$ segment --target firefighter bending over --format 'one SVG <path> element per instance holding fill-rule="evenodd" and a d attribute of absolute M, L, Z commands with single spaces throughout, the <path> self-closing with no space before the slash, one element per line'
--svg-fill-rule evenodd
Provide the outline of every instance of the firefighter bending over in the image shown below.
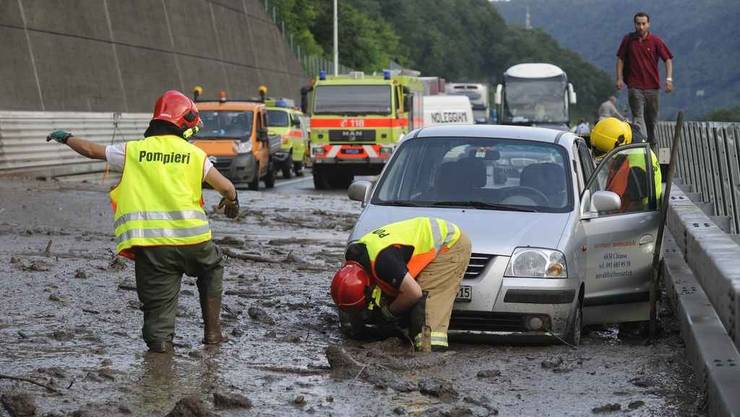
<path fill-rule="evenodd" d="M 430 217 L 416 217 L 383 226 L 365 235 L 348 246 L 345 256 L 346 262 L 334 276 L 331 287 L 332 298 L 337 306 L 354 320 L 375 317 L 384 322 L 398 324 L 402 318 L 407 319 L 409 335 L 414 341 L 416 349 L 420 351 L 444 350 L 448 347 L 447 333 L 454 301 L 471 255 L 471 242 L 458 226 L 442 219 Z"/>

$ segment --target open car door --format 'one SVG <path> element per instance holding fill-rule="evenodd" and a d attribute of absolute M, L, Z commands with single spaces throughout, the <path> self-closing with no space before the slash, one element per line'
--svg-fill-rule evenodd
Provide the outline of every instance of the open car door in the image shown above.
<path fill-rule="evenodd" d="M 660 218 L 657 207 L 656 188 L 660 188 L 659 179 L 656 185 L 654 160 L 648 144 L 643 143 L 617 147 L 602 160 L 588 181 L 581 200 L 581 220 L 586 239 L 585 253 L 586 259 L 585 295 L 583 305 L 584 324 L 629 322 L 649 320 L 649 293 L 653 254 Z"/>

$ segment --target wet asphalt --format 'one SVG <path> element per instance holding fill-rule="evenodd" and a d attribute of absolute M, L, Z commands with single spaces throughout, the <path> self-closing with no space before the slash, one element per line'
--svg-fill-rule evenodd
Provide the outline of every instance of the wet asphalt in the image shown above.
<path fill-rule="evenodd" d="M 344 243 L 361 208 L 341 191 L 314 191 L 310 177 L 279 181 L 276 189 L 256 192 L 241 190 L 242 215 L 235 222 L 212 209 L 219 199 L 212 189 L 204 193 L 215 241 L 231 255 L 226 262 L 222 322 L 229 341 L 217 347 L 204 347 L 195 278 L 183 277 L 179 302 L 174 355 L 148 354 L 140 335 L 142 317 L 135 290 L 133 262 L 113 256 L 112 214 L 106 194 L 111 181 L 102 182 L 101 176 L 44 181 L 0 177 L 0 376 L 1 416 L 31 415 L 46 416 L 302 416 L 374 416 L 397 415 L 430 416 L 586 416 L 591 415 L 706 416 L 704 393 L 697 389 L 677 327 L 669 311 L 663 311 L 664 332 L 654 344 L 638 338 L 620 339 L 615 325 L 591 329 L 577 349 L 562 345 L 466 344 L 452 341 L 450 352 L 412 355 L 408 342 L 395 338 L 373 342 L 350 341 L 342 337 L 328 291 L 331 276 L 341 262 Z"/>

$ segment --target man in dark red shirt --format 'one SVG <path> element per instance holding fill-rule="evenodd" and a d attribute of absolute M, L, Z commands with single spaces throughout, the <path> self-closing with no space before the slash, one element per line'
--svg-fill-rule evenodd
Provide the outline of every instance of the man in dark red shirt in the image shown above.
<path fill-rule="evenodd" d="M 630 107 L 635 123 L 639 125 L 642 132 L 647 137 L 651 147 L 655 148 L 655 129 L 659 108 L 660 75 L 657 60 L 662 59 L 665 63 L 666 78 L 665 83 L 665 90 L 667 94 L 673 90 L 672 69 L 672 54 L 664 42 L 656 35 L 649 32 L 650 23 L 648 14 L 642 12 L 635 14 L 633 19 L 635 31 L 624 36 L 617 52 L 616 77 L 616 87 L 620 91 L 626 82 L 628 89 L 628 95 Z"/>

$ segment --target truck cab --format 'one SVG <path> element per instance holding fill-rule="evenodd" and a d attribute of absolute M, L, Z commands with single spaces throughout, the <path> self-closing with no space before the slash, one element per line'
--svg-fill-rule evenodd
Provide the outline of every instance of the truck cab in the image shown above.
<path fill-rule="evenodd" d="M 489 100 L 488 85 L 477 83 L 447 83 L 445 86 L 445 91 L 447 95 L 460 95 L 468 97 L 471 104 L 474 116 L 474 124 L 487 124 L 490 122 L 489 113 Z"/>
<path fill-rule="evenodd" d="M 273 188 L 275 180 L 275 173 L 271 158 L 271 144 L 267 128 L 267 112 L 264 104 L 249 101 L 227 100 L 223 94 L 219 100 L 207 101 L 195 101 L 204 127 L 189 139 L 191 143 L 205 151 L 214 166 L 225 176 L 237 184 L 246 183 L 251 190 L 258 190 L 260 181 L 264 182 L 266 188 Z M 279 146 L 279 142 L 273 141 L 273 147 Z"/>
<path fill-rule="evenodd" d="M 344 188 L 349 186 L 355 175 L 375 175 L 380 172 L 403 135 L 414 128 L 420 127 L 423 123 L 422 99 L 424 87 L 415 72 L 385 70 L 382 75 L 369 75 L 359 72 L 336 76 L 328 76 L 323 71 L 313 85 L 307 106 L 310 119 L 310 155 L 312 166 L 315 189 Z"/>
<path fill-rule="evenodd" d="M 576 94 L 564 71 L 555 65 L 544 63 L 526 63 L 512 66 L 503 75 L 503 84 L 497 85 L 494 101 L 498 109 L 498 113 L 501 124 L 546 127 L 561 130 L 569 130 L 569 104 L 576 104 Z"/>
<path fill-rule="evenodd" d="M 284 178 L 289 178 L 293 175 L 302 176 L 308 141 L 308 132 L 302 112 L 291 106 L 291 101 L 284 99 L 266 99 L 267 108 L 268 136 L 279 138 L 281 144 L 280 151 L 274 155 L 276 170 L 281 171 Z"/>

